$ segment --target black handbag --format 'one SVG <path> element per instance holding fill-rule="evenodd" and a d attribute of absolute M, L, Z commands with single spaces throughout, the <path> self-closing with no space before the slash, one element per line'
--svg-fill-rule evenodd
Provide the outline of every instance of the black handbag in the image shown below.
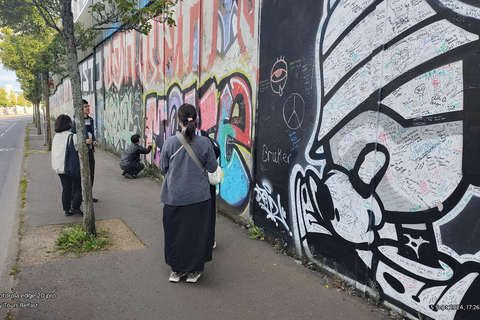
<path fill-rule="evenodd" d="M 216 159 L 218 159 L 219 158 L 221 153 L 220 148 L 220 147 L 217 141 L 210 137 L 208 137 L 210 141 L 212 144 L 214 151 Z"/>
<path fill-rule="evenodd" d="M 202 130 L 201 131 L 201 136 L 207 137 L 210 141 L 212 144 L 214 150 L 215 156 L 216 160 L 217 159 L 220 157 L 221 153 L 220 147 L 217 141 L 212 138 L 208 135 L 206 131 Z"/>
<path fill-rule="evenodd" d="M 64 173 L 68 176 L 72 178 L 80 178 L 80 164 L 78 152 L 75 148 L 75 146 L 73 140 L 73 134 L 70 134 L 68 138 L 67 139 L 66 151 L 65 155 L 64 168 Z"/>

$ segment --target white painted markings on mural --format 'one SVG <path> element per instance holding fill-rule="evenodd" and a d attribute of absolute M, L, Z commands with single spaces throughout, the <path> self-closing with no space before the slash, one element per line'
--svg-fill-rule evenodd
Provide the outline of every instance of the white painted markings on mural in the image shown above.
<path fill-rule="evenodd" d="M 371 243 L 374 238 L 373 232 L 370 228 L 370 220 L 369 210 L 374 216 L 374 224 L 377 225 L 382 221 L 382 212 L 377 202 L 374 197 L 363 199 L 352 186 L 347 175 L 334 169 L 328 173 L 333 175 L 324 182 L 328 188 L 337 217 L 331 221 L 333 227 L 338 234 L 348 241 L 355 243 Z"/>
<path fill-rule="evenodd" d="M 466 253 L 460 254 L 450 247 L 445 243 L 446 241 L 442 237 L 441 226 L 446 225 L 450 222 L 452 222 L 456 219 L 462 214 L 469 203 L 474 198 L 480 198 L 480 188 L 470 185 L 468 189 L 465 193 L 460 201 L 449 213 L 444 216 L 439 220 L 433 222 L 433 229 L 435 234 L 435 238 L 437 242 L 438 250 L 444 253 L 453 257 L 457 260 L 461 262 L 474 261 L 480 262 L 480 251 L 476 252 Z"/>
<path fill-rule="evenodd" d="M 278 93 L 281 97 L 283 94 L 283 90 L 286 84 L 288 77 L 288 67 L 286 61 L 281 57 L 272 67 L 270 83 L 273 92 Z"/>
<path fill-rule="evenodd" d="M 372 151 L 366 155 L 365 159 L 358 171 L 358 175 L 365 184 L 369 184 L 377 173 L 384 165 L 386 161 L 386 155 L 380 152 L 374 152 Z"/>
<path fill-rule="evenodd" d="M 448 21 L 442 20 L 421 29 L 372 58 L 366 65 L 361 68 L 346 81 L 324 107 L 321 127 L 317 138 L 320 140 L 342 120 L 346 115 L 352 111 L 375 91 L 404 73 L 433 58 L 465 44 L 479 39 L 479 37 L 455 26 Z M 459 40 L 450 43 L 446 40 L 453 37 Z"/>
<path fill-rule="evenodd" d="M 454 63 L 437 68 L 419 76 L 405 84 L 393 92 L 382 101 L 382 103 L 398 113 L 406 119 L 463 110 L 463 73 L 462 60 Z"/>
<path fill-rule="evenodd" d="M 290 129 L 295 130 L 301 127 L 303 123 L 305 111 L 305 104 L 304 100 L 300 94 L 294 93 L 285 101 L 283 108 L 283 117 L 286 124 Z"/>
<path fill-rule="evenodd" d="M 386 2 L 379 4 L 376 9 L 360 22 L 340 43 L 331 53 L 324 63 L 325 75 L 324 83 L 326 92 L 330 91 L 335 84 L 347 73 L 383 44 L 387 43 L 402 32 L 409 29 L 426 18 L 435 15 L 433 10 L 425 1 L 419 1 L 411 5 L 411 9 L 402 2 L 396 2 L 390 3 L 388 10 Z"/>
<path fill-rule="evenodd" d="M 465 16 L 467 17 L 471 17 L 476 19 L 480 19 L 480 8 L 471 6 L 471 5 L 462 2 L 457 0 L 437 0 L 440 2 L 448 8 L 455 12 Z"/>
<path fill-rule="evenodd" d="M 256 200 L 259 204 L 261 208 L 267 212 L 267 219 L 273 220 L 278 228 L 279 221 L 284 226 L 287 231 L 290 231 L 289 227 L 286 221 L 286 213 L 285 209 L 281 206 L 280 194 L 277 195 L 277 200 L 274 200 L 272 196 L 272 188 L 267 182 L 262 182 L 263 188 L 259 187 L 257 183 L 254 191 L 256 194 Z M 290 232 L 290 237 L 293 234 Z"/>
<path fill-rule="evenodd" d="M 395 210 L 407 212 L 420 211 L 437 206 L 438 202 L 447 199 L 455 189 L 462 177 L 461 167 L 463 150 L 463 124 L 459 121 L 432 125 L 420 127 L 404 128 L 395 121 L 382 113 L 378 118 L 377 112 L 369 111 L 362 114 L 350 122 L 330 140 L 331 149 L 336 151 L 332 156 L 334 163 L 348 169 L 353 168 L 361 150 L 359 146 L 368 143 L 379 142 L 389 150 L 390 156 L 389 167 L 377 190 L 386 210 Z M 371 166 L 376 167 L 372 162 Z"/>
<path fill-rule="evenodd" d="M 435 319 L 453 319 L 456 312 L 455 310 L 442 310 L 441 314 L 432 310 L 428 307 L 424 308 L 425 305 L 436 301 L 438 305 L 459 305 L 464 295 L 470 284 L 479 274 L 473 273 L 468 275 L 459 281 L 438 301 L 438 297 L 443 293 L 445 287 L 441 285 L 422 290 L 425 287 L 426 283 L 413 278 L 399 272 L 388 266 L 384 262 L 380 262 L 377 269 L 376 275 L 376 279 L 387 295 L 392 297 L 397 300 L 401 301 L 412 308 L 417 309 L 421 309 L 423 313 Z M 405 292 L 398 292 L 390 286 L 386 276 L 390 276 L 390 278 L 399 280 L 405 286 Z M 438 269 L 443 276 L 444 269 Z M 415 295 L 419 301 L 410 298 Z M 434 271 L 436 276 L 436 271 Z"/>
<path fill-rule="evenodd" d="M 365 11 L 366 8 L 374 2 L 373 0 L 350 0 L 348 1 L 342 1 L 337 7 L 335 11 L 331 14 L 324 39 L 323 40 L 323 52 L 327 51 L 344 30 L 361 14 Z"/>

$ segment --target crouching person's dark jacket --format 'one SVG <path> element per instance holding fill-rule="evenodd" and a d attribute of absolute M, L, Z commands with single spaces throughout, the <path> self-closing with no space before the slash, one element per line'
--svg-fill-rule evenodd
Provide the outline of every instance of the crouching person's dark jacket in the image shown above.
<path fill-rule="evenodd" d="M 131 167 L 136 168 L 140 166 L 140 154 L 147 154 L 152 150 L 152 146 L 148 146 L 148 148 L 144 148 L 135 143 L 132 143 L 125 151 L 122 156 L 120 162 L 120 166 L 127 167 Z"/>

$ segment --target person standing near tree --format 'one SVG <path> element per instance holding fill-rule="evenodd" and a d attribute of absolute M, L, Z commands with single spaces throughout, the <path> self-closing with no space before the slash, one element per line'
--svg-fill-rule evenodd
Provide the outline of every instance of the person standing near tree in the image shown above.
<path fill-rule="evenodd" d="M 180 139 L 184 139 L 187 146 L 191 148 L 207 172 L 215 172 L 218 166 L 212 144 L 207 137 L 197 136 L 195 132 L 197 115 L 195 107 L 189 104 L 182 104 L 178 110 L 178 123 L 182 130 L 181 135 L 169 137 L 165 142 L 160 157 L 160 170 L 165 177 L 161 192 L 161 200 L 164 204 L 163 213 L 165 263 L 171 267 L 170 282 L 178 282 L 183 276 L 187 276 L 187 282 L 195 283 L 204 269 L 204 264 L 212 259 L 213 234 L 211 230 L 211 198 L 208 179 L 185 149 Z"/>
<path fill-rule="evenodd" d="M 74 178 L 65 174 L 65 157 L 68 137 L 73 134 L 69 131 L 72 126 L 71 118 L 67 115 L 61 114 L 56 120 L 54 126 L 54 130 L 56 133 L 52 141 L 51 161 L 53 170 L 54 169 L 59 176 L 62 186 L 62 204 L 65 216 L 70 216 L 74 214 L 78 214 L 83 215 L 83 213 L 80 209 L 82 198 L 80 178 Z M 73 137 L 74 142 L 76 145 L 77 136 L 76 133 Z"/>
<path fill-rule="evenodd" d="M 85 125 L 86 143 L 87 143 L 89 159 L 90 175 L 92 188 L 93 188 L 95 168 L 95 158 L 94 154 L 97 143 L 94 132 L 94 122 L 93 118 L 89 116 L 90 111 L 90 107 L 87 101 L 83 98 L 83 109 Z M 70 132 L 76 133 L 76 124 L 73 120 L 73 126 Z M 99 199 L 93 198 L 93 202 L 98 202 Z"/>

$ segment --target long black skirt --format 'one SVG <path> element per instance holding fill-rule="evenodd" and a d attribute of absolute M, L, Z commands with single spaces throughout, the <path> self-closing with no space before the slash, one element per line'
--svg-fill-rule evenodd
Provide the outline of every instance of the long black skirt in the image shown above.
<path fill-rule="evenodd" d="M 174 270 L 180 272 L 204 271 L 204 263 L 212 260 L 212 246 L 213 240 L 211 206 L 211 199 L 202 202 L 184 206 L 172 206 L 165 204 L 163 211 L 163 222 L 165 239 L 164 244 L 164 248 L 165 262 Z"/>

